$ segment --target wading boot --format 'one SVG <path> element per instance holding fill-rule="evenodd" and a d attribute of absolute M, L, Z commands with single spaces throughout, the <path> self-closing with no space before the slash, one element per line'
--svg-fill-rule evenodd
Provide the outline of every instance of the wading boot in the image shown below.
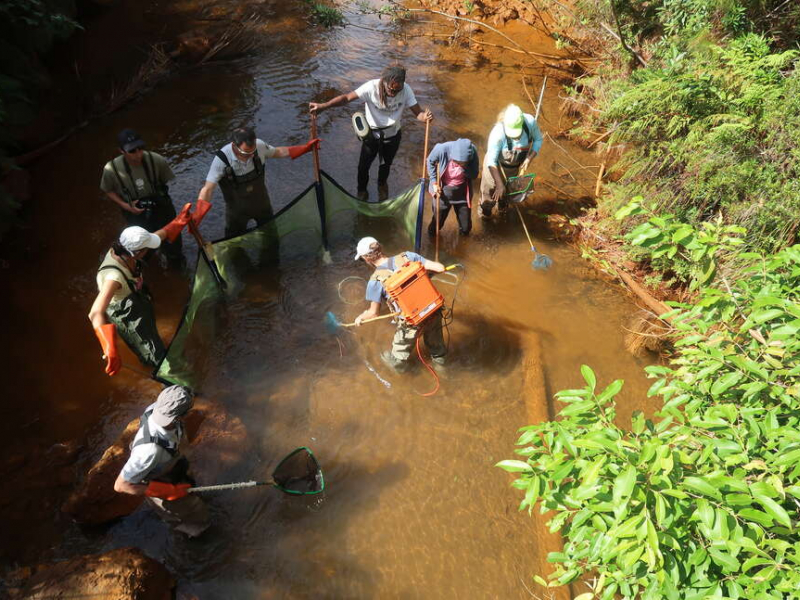
<path fill-rule="evenodd" d="M 365 190 L 359 190 L 357 193 L 357 199 L 361 201 L 367 202 L 369 199 L 369 195 L 367 191 Z"/>
<path fill-rule="evenodd" d="M 401 374 L 406 373 L 410 367 L 408 361 L 402 361 L 395 358 L 390 351 L 387 350 L 381 353 L 380 357 L 382 362 L 396 373 Z"/>
<path fill-rule="evenodd" d="M 383 201 L 388 199 L 389 192 L 388 191 L 388 184 L 378 184 L 378 202 Z"/>
<path fill-rule="evenodd" d="M 431 364 L 434 370 L 441 375 L 447 374 L 446 360 L 446 356 L 438 356 L 436 357 L 431 357 Z"/>

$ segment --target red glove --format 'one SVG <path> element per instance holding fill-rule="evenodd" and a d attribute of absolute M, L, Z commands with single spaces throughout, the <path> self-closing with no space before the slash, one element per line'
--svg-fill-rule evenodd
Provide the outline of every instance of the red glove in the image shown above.
<path fill-rule="evenodd" d="M 179 499 L 188 495 L 188 491 L 192 486 L 188 483 L 173 484 L 159 481 L 151 481 L 148 486 L 145 492 L 145 496 L 159 498 L 171 501 Z"/>
<path fill-rule="evenodd" d="M 192 207 L 192 203 L 186 203 L 180 213 L 169 223 L 162 228 L 166 235 L 167 240 L 170 242 L 174 242 L 192 217 L 190 213 Z"/>
<path fill-rule="evenodd" d="M 304 145 L 292 146 L 287 147 L 288 152 L 290 157 L 294 159 L 312 150 L 312 148 L 318 148 L 321 141 L 320 137 L 311 140 Z"/>
<path fill-rule="evenodd" d="M 118 354 L 116 344 L 116 326 L 113 324 L 105 324 L 94 329 L 96 335 L 99 341 L 103 351 L 103 358 L 107 360 L 105 371 L 110 377 L 117 374 L 121 368 L 122 362 Z"/>
<path fill-rule="evenodd" d="M 191 220 L 195 226 L 199 226 L 202 220 L 211 208 L 212 206 L 210 202 L 208 202 L 202 198 L 198 198 L 195 204 L 195 209 L 191 216 Z"/>

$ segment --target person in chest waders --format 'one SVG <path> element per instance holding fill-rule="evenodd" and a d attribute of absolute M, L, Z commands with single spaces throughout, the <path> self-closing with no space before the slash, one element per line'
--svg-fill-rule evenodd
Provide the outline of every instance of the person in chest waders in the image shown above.
<path fill-rule="evenodd" d="M 388 199 L 388 178 L 393 160 L 398 150 L 401 139 L 401 115 L 408 107 L 418 120 L 425 122 L 434 119 L 430 109 L 421 109 L 410 86 L 405 83 L 406 70 L 402 67 L 394 66 L 386 69 L 380 79 L 370 80 L 348 94 L 340 95 L 325 103 L 310 103 L 310 111 L 313 115 L 329 108 L 346 104 L 358 98 L 365 102 L 365 115 L 369 130 L 363 136 L 357 176 L 357 197 L 363 201 L 367 201 L 369 197 L 367 190 L 370 168 L 376 156 L 380 156 L 378 172 L 378 200 L 382 201 Z"/>
<path fill-rule="evenodd" d="M 489 135 L 481 180 L 481 204 L 479 209 L 480 217 L 490 218 L 495 204 L 502 212 L 507 209 L 505 180 L 516 175 L 521 171 L 522 166 L 537 156 L 543 141 L 541 132 L 533 116 L 523 112 L 517 105 L 511 104 L 504 109 Z"/>
<path fill-rule="evenodd" d="M 153 234 L 138 226 L 126 228 L 104 257 L 97 273 L 98 294 L 88 315 L 101 346 L 106 363 L 105 371 L 110 377 L 118 373 L 122 365 L 116 344 L 117 332 L 143 364 L 153 367 L 157 366 L 165 354 L 165 347 L 157 331 L 154 311 L 150 295 L 143 281 L 141 273 L 142 259 L 149 250 L 159 248 L 163 240 L 176 239 L 191 217 L 191 204 L 187 203 L 179 215 L 164 227 Z"/>
<path fill-rule="evenodd" d="M 165 158 L 155 152 L 144 150 L 145 143 L 134 129 L 125 129 L 117 135 L 121 155 L 108 162 L 103 169 L 100 187 L 107 197 L 120 207 L 124 219 L 128 226 L 138 226 L 153 232 L 160 229 L 176 217 L 176 211 L 169 195 L 167 183 L 173 180 L 175 176 Z M 172 242 L 165 242 L 159 249 L 166 257 L 170 266 L 174 268 L 182 268 L 185 263 L 180 235 Z"/>
<path fill-rule="evenodd" d="M 445 267 L 440 263 L 428 260 L 422 256 L 413 252 L 407 251 L 395 256 L 389 257 L 384 254 L 381 244 L 374 237 L 365 237 L 358 242 L 355 260 L 362 260 L 375 269 L 367 284 L 366 291 L 366 300 L 370 303 L 368 308 L 355 318 L 355 324 L 360 326 L 361 322 L 379 316 L 381 303 L 388 298 L 383 283 L 393 273 L 409 262 L 420 262 L 426 270 L 435 273 L 445 272 Z M 383 352 L 380 357 L 383 362 L 397 373 L 403 373 L 409 370 L 417 336 L 421 334 L 431 357 L 434 368 L 442 369 L 446 362 L 447 347 L 444 342 L 442 319 L 442 310 L 438 310 L 417 327 L 410 326 L 400 317 L 396 317 L 397 327 L 394 337 L 391 350 Z"/>
<path fill-rule="evenodd" d="M 457 139 L 459 140 L 437 144 L 427 158 L 427 168 L 430 181 L 429 190 L 434 199 L 438 201 L 438 228 L 442 229 L 452 206 L 456 215 L 460 234 L 465 236 L 470 233 L 472 225 L 471 215 L 472 181 L 479 175 L 479 163 L 476 146 L 468 139 Z M 436 214 L 435 212 L 428 228 L 429 235 L 436 235 Z"/>
<path fill-rule="evenodd" d="M 159 517 L 177 530 L 191 537 L 199 536 L 209 527 L 210 521 L 207 506 L 197 495 L 189 494 L 187 489 L 195 484 L 189 473 L 189 462 L 180 450 L 185 440 L 184 426 L 181 419 L 191 409 L 193 402 L 191 392 L 183 387 L 174 385 L 163 389 L 155 402 L 148 407 L 140 418 L 140 425 L 132 443 L 130 456 L 114 483 L 114 490 L 120 493 L 147 496 L 147 502 L 155 510 Z"/>
<path fill-rule="evenodd" d="M 204 185 L 200 191 L 195 212 L 196 224 L 210 210 L 212 196 L 218 184 L 221 189 L 226 206 L 225 221 L 225 237 L 236 236 L 246 232 L 248 223 L 252 218 L 258 227 L 272 219 L 273 212 L 266 184 L 264 163 L 266 159 L 290 157 L 294 159 L 312 150 L 321 141 L 317 138 L 303 145 L 274 147 L 257 138 L 254 129 L 250 127 L 240 127 L 233 131 L 231 143 L 216 152 L 212 162 Z"/>

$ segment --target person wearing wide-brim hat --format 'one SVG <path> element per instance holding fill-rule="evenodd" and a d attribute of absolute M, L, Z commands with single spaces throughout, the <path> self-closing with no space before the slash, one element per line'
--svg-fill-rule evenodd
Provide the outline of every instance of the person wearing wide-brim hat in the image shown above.
<path fill-rule="evenodd" d="M 185 437 L 182 419 L 191 408 L 193 403 L 192 393 L 186 388 L 174 385 L 166 388 L 160 393 L 156 401 L 148 407 L 140 418 L 139 429 L 131 445 L 131 454 L 114 483 L 115 492 L 133 495 L 147 495 L 147 501 L 160 517 L 179 531 L 193 537 L 198 536 L 209 527 L 209 515 L 205 503 L 197 496 L 188 493 L 188 488 L 195 484 L 189 473 L 189 462 L 180 450 Z"/>
<path fill-rule="evenodd" d="M 119 132 L 117 139 L 120 155 L 106 163 L 101 177 L 100 188 L 121 210 L 123 218 L 128 226 L 139 226 L 150 231 L 156 231 L 171 221 L 176 217 L 176 210 L 169 194 L 168 183 L 174 180 L 175 176 L 166 159 L 158 153 L 146 149 L 145 141 L 135 129 L 126 128 Z M 166 257 L 172 267 L 182 267 L 185 262 L 182 251 L 181 239 L 179 235 L 174 242 L 164 242 L 159 249 Z"/>
<path fill-rule="evenodd" d="M 522 166 L 537 156 L 542 146 L 543 137 L 534 116 L 523 112 L 516 104 L 509 104 L 500 114 L 497 122 L 491 131 L 488 139 L 481 180 L 481 203 L 479 209 L 480 217 L 489 218 L 496 204 L 501 211 L 508 207 L 504 197 L 506 192 L 505 183 L 509 177 L 517 176 Z"/>
<path fill-rule="evenodd" d="M 191 204 L 187 203 L 179 215 L 171 222 L 153 234 L 138 226 L 126 228 L 105 255 L 97 273 L 98 294 L 88 315 L 101 346 L 106 363 L 105 371 L 110 377 L 119 372 L 122 362 L 117 350 L 116 337 L 117 332 L 143 364 L 153 367 L 157 366 L 165 354 L 165 347 L 157 331 L 152 299 L 142 277 L 142 259 L 149 250 L 159 248 L 163 240 L 175 240 L 191 217 Z"/>

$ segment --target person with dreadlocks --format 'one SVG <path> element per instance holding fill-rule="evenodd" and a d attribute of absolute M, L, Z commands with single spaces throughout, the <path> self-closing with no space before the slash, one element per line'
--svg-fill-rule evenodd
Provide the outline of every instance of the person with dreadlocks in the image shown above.
<path fill-rule="evenodd" d="M 310 102 L 310 113 L 316 114 L 330 108 L 346 104 L 358 98 L 365 102 L 366 119 L 369 130 L 362 139 L 362 145 L 358 167 L 357 184 L 357 195 L 360 200 L 367 201 L 369 197 L 367 190 L 369 178 L 369 170 L 375 158 L 379 155 L 378 184 L 378 200 L 382 201 L 388 198 L 388 178 L 391 166 L 401 140 L 401 117 L 405 108 L 409 108 L 419 121 L 425 122 L 433 120 L 433 115 L 429 109 L 421 110 L 411 87 L 405 82 L 406 70 L 398 65 L 385 69 L 380 79 L 369 80 L 354 91 L 338 96 L 327 102 L 321 103 Z"/>
<path fill-rule="evenodd" d="M 408 251 L 390 257 L 385 254 L 381 245 L 374 237 L 364 237 L 357 243 L 355 261 L 362 260 L 375 269 L 367 283 L 366 296 L 370 306 L 355 319 L 355 325 L 360 326 L 363 321 L 377 317 L 380 312 L 381 302 L 388 298 L 383 282 L 396 271 L 410 262 L 420 262 L 427 271 L 434 273 L 441 273 L 445 271 L 444 264 L 427 259 L 416 253 Z M 442 309 L 440 308 L 422 323 L 415 327 L 408 324 L 401 318 L 397 318 L 397 328 L 394 336 L 391 350 L 385 351 L 380 355 L 381 360 L 390 368 L 399 374 L 408 371 L 417 336 L 422 334 L 424 342 L 430 354 L 434 368 L 440 370 L 444 368 L 446 361 L 447 347 L 443 336 Z"/>

